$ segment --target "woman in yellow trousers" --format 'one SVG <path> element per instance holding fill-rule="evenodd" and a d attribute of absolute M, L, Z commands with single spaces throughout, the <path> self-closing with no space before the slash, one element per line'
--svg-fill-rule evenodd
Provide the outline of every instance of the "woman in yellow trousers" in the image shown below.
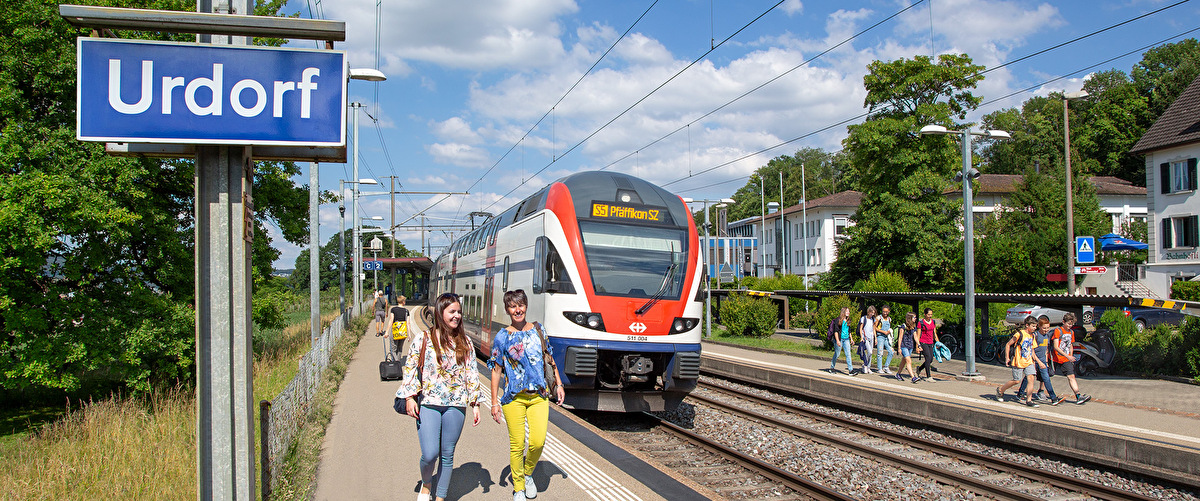
<path fill-rule="evenodd" d="M 491 415 L 497 423 L 501 423 L 501 413 L 506 421 L 510 442 L 510 462 L 515 501 L 521 501 L 536 498 L 538 490 L 531 476 L 541 454 L 547 431 L 549 412 L 549 393 L 543 364 L 547 361 L 553 365 L 552 352 L 548 344 L 543 353 L 543 331 L 539 325 L 526 321 L 527 297 L 523 290 L 507 291 L 504 296 L 505 311 L 511 317 L 511 325 L 500 330 L 494 339 L 488 365 L 491 370 Z M 564 397 L 560 376 L 555 365 L 553 373 L 556 400 L 561 403 Z M 526 453 L 525 426 L 528 426 L 528 450 Z M 508 382 L 500 389 L 502 373 Z"/>

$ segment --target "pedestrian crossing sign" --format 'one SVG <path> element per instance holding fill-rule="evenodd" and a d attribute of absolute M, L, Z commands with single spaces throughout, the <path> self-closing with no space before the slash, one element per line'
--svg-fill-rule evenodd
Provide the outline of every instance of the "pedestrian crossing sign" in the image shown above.
<path fill-rule="evenodd" d="M 1095 241 L 1094 237 L 1088 236 L 1081 236 L 1075 238 L 1076 258 L 1077 264 L 1090 264 L 1095 262 Z"/>

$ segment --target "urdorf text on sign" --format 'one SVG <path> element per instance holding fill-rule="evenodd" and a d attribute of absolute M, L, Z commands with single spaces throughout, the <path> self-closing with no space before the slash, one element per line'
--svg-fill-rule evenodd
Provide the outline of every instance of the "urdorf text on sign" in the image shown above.
<path fill-rule="evenodd" d="M 346 55 L 343 51 L 313 50 L 83 38 L 78 41 L 77 139 L 88 141 L 147 143 L 345 146 L 346 94 Z"/>

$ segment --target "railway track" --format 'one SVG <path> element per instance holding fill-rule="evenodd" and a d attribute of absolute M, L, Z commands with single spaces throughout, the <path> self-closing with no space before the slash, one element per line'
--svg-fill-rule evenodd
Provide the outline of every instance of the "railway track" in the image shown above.
<path fill-rule="evenodd" d="M 1020 500 L 1092 498 L 1110 500 L 1151 500 L 1156 498 L 995 457 L 970 450 L 920 439 L 888 429 L 714 385 L 710 383 L 702 383 L 703 390 L 719 395 L 720 399 L 694 393 L 689 398 L 698 403 L 732 413 L 808 440 L 817 442 L 930 479 L 944 485 L 964 489 L 989 498 Z"/>

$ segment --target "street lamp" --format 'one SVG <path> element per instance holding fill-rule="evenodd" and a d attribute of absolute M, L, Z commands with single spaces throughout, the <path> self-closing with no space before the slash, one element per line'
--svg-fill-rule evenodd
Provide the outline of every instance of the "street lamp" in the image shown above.
<path fill-rule="evenodd" d="M 1063 93 L 1065 166 L 1066 212 L 1067 256 L 1067 262 L 1068 296 L 1077 294 L 1074 270 L 1075 261 L 1074 248 L 1073 208 L 1072 175 L 1070 152 L 1068 106 L 1069 101 L 1084 98 L 1090 95 L 1085 91 Z"/>
<path fill-rule="evenodd" d="M 368 178 L 359 179 L 356 181 L 339 180 L 339 197 L 344 193 L 344 184 L 350 184 L 354 185 L 351 199 L 352 211 L 354 217 L 352 227 L 353 249 L 360 248 L 357 201 L 358 195 L 358 184 L 377 184 L 376 180 Z M 352 293 L 355 297 L 355 312 L 361 312 L 361 279 L 357 270 L 361 269 L 361 253 L 355 249 L 352 255 L 353 268 L 356 269 L 353 280 Z M 342 276 L 342 285 L 341 309 L 345 311 L 344 278 L 344 270 Z M 342 212 L 342 231 L 344 233 L 344 212 Z M 357 175 L 357 155 L 355 155 L 355 172 Z M 342 244 L 342 252 L 344 257 L 344 244 Z"/>
<path fill-rule="evenodd" d="M 354 283 L 355 305 L 356 313 L 361 313 L 362 286 L 359 270 L 361 270 L 361 247 L 357 230 L 354 235 L 355 277 Z M 359 117 L 359 110 L 362 106 L 362 103 L 355 102 L 348 105 L 354 109 L 353 130 L 354 135 L 353 162 L 353 178 L 359 181 Z M 377 69 L 365 68 L 350 68 L 348 72 L 350 79 L 377 82 L 386 80 L 386 76 Z M 358 183 L 354 183 L 352 202 L 353 221 L 358 224 Z M 373 179 L 371 184 L 376 184 Z"/>
<path fill-rule="evenodd" d="M 940 125 L 926 125 L 920 129 L 920 135 L 957 135 L 961 136 L 963 162 L 961 171 L 955 175 L 955 181 L 961 181 L 963 194 L 964 230 L 965 330 L 964 328 L 966 370 L 962 375 L 971 378 L 979 376 L 975 366 L 974 345 L 975 329 L 974 253 L 973 238 L 973 207 L 971 185 L 971 180 L 979 177 L 980 172 L 972 167 L 972 135 L 995 139 L 1012 139 L 1007 131 L 997 130 L 971 131 L 970 127 L 960 131 L 949 130 Z"/>
<path fill-rule="evenodd" d="M 704 209 L 705 219 L 703 236 L 704 236 L 703 250 L 701 254 L 701 258 L 705 265 L 705 289 L 706 293 L 705 300 L 705 337 L 711 337 L 711 281 L 710 265 L 708 257 L 710 253 L 708 236 L 710 223 L 708 204 L 713 202 L 715 208 L 722 208 L 735 203 L 735 199 L 727 198 L 716 200 L 703 199 L 701 200 L 694 200 L 690 198 L 683 198 L 684 203 L 700 202 L 704 203 Z M 719 268 L 717 272 L 719 277 Z"/>

